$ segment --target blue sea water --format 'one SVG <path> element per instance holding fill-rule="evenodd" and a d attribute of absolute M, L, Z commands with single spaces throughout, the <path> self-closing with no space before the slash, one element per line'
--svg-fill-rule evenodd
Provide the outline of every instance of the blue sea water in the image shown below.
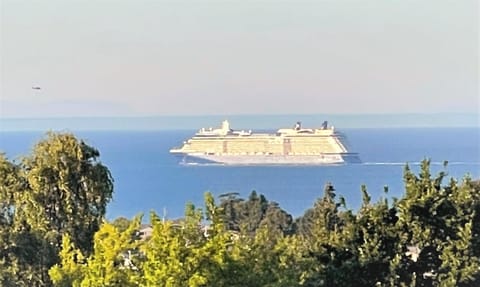
<path fill-rule="evenodd" d="M 182 216 L 185 203 L 189 201 L 202 207 L 204 192 L 209 191 L 217 196 L 229 192 L 237 192 L 245 198 L 253 190 L 263 194 L 270 200 L 278 202 L 283 209 L 295 216 L 299 216 L 323 194 L 324 185 L 329 181 L 335 186 L 337 194 L 345 197 L 349 208 L 357 209 L 361 201 L 360 185 L 365 184 L 374 200 L 384 196 L 383 189 L 386 184 L 389 188 L 389 197 L 401 197 L 404 190 L 402 175 L 405 164 L 409 163 L 416 172 L 419 168 L 419 162 L 426 157 L 432 160 L 432 170 L 434 174 L 444 170 L 443 161 L 448 160 L 447 172 L 449 177 L 454 177 L 460 180 L 467 174 L 476 179 L 480 178 L 480 128 L 404 128 L 382 129 L 341 129 L 347 135 L 351 148 L 360 154 L 363 164 L 329 166 L 221 166 L 217 165 L 199 166 L 182 165 L 168 152 L 171 147 L 179 145 L 193 134 L 195 130 L 157 131 L 81 131 L 74 133 L 101 152 L 100 161 L 110 169 L 115 181 L 114 200 L 108 205 L 107 218 L 113 219 L 119 216 L 131 217 L 141 212 L 147 215 L 149 211 L 154 210 L 160 214 L 166 213 L 167 217 L 174 218 Z M 34 144 L 44 135 L 40 132 L 26 132 L 2 131 L 0 135 L 0 151 L 5 152 L 9 159 L 18 160 L 19 156 L 28 154 Z"/>

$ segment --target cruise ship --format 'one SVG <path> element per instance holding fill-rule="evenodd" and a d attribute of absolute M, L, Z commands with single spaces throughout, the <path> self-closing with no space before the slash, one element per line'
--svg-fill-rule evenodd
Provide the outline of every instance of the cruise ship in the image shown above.
<path fill-rule="evenodd" d="M 357 153 L 353 153 L 348 150 L 345 141 L 345 137 L 325 121 L 319 128 L 303 128 L 300 121 L 291 128 L 282 128 L 273 133 L 256 133 L 249 130 L 232 130 L 229 123 L 226 119 L 219 128 L 202 128 L 191 138 L 185 141 L 181 147 L 171 149 L 170 153 L 180 156 L 182 163 L 198 164 L 209 163 L 231 165 L 322 165 L 350 163 L 359 163 L 360 159 Z"/>

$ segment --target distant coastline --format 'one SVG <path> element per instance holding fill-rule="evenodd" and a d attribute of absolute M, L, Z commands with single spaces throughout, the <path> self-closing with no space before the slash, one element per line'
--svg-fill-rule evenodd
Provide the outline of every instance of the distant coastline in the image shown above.
<path fill-rule="evenodd" d="M 252 115 L 206 115 L 172 116 L 121 117 L 63 117 L 41 118 L 0 118 L 0 131 L 32 131 L 63 130 L 78 131 L 91 130 L 139 130 L 143 131 L 195 129 L 217 124 L 221 120 L 228 119 L 234 128 L 267 129 L 280 126 L 290 126 L 292 122 L 301 121 L 311 126 L 319 125 L 326 119 L 333 125 L 340 128 L 394 128 L 457 127 L 480 127 L 480 114 L 441 113 L 429 114 L 412 114 L 304 114 Z"/>

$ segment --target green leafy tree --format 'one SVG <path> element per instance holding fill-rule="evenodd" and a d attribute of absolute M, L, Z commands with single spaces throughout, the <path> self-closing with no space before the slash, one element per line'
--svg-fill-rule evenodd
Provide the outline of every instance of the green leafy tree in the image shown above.
<path fill-rule="evenodd" d="M 390 275 L 390 263 L 395 257 L 397 251 L 396 249 L 399 239 L 396 224 L 398 220 L 395 202 L 393 206 L 389 205 L 388 199 L 381 199 L 376 203 L 371 203 L 371 197 L 368 193 L 366 187 L 362 185 L 363 203 L 357 215 L 354 228 L 355 232 L 354 241 L 354 249 L 358 260 L 358 268 L 357 273 L 359 274 L 355 286 L 373 286 L 381 284 L 386 284 L 385 279 Z M 385 195 L 387 195 L 388 188 L 384 187 Z"/>
<path fill-rule="evenodd" d="M 281 286 L 300 286 L 305 274 L 303 271 L 307 265 L 303 257 L 304 253 L 303 245 L 298 236 L 290 235 L 285 235 L 276 229 L 272 229 L 264 224 L 257 229 L 254 237 L 247 235 L 240 235 L 235 241 L 230 251 L 230 255 L 233 260 L 228 266 L 231 270 L 226 274 L 229 274 L 229 284 L 224 286 L 249 286 L 253 287 L 270 286 L 280 287 Z"/>
<path fill-rule="evenodd" d="M 421 169 L 418 176 L 413 173 L 407 165 L 404 175 L 406 194 L 397 204 L 399 220 L 398 224 L 400 240 L 396 257 L 392 262 L 392 268 L 391 284 L 409 286 L 475 286 L 480 284 L 479 277 L 480 264 L 478 254 L 478 225 L 480 196 L 468 176 L 460 186 L 453 178 L 448 185 L 442 187 L 442 182 L 447 173 L 443 171 L 433 178 L 430 171 L 430 160 L 424 160 L 421 165 Z"/>
<path fill-rule="evenodd" d="M 220 207 L 223 213 L 223 219 L 228 229 L 233 231 L 242 232 L 242 234 L 254 237 L 256 232 L 260 227 L 265 226 L 275 232 L 285 234 L 291 234 L 294 232 L 294 228 L 292 216 L 279 207 L 278 203 L 269 201 L 262 195 L 258 195 L 256 191 L 252 191 L 247 200 L 239 199 L 237 193 L 230 193 L 220 196 Z"/>
<path fill-rule="evenodd" d="M 350 210 L 343 211 L 339 208 L 346 205 L 343 197 L 338 201 L 335 199 L 336 195 L 333 185 L 327 184 L 324 190 L 324 196 L 317 201 L 312 209 L 306 212 L 304 216 L 297 221 L 299 234 L 304 241 L 306 256 L 312 260 L 305 276 L 304 283 L 305 286 L 351 286 L 352 282 L 356 281 L 358 276 L 357 271 L 359 268 L 358 261 L 353 244 L 355 219 Z"/>
<path fill-rule="evenodd" d="M 124 217 L 119 217 L 117 218 L 110 223 L 121 231 L 125 231 L 131 224 L 131 220 L 128 219 Z"/>
<path fill-rule="evenodd" d="M 0 239 L 3 248 L 0 252 L 0 265 L 4 265 L 0 274 L 1 286 L 51 286 L 47 270 L 57 262 L 63 235 L 69 234 L 72 241 L 85 255 L 92 251 L 94 234 L 98 229 L 113 191 L 113 181 L 108 169 L 97 160 L 99 154 L 97 150 L 76 139 L 71 133 L 49 133 L 46 138 L 36 144 L 31 154 L 25 157 L 19 165 L 11 163 L 1 154 L 0 159 Z"/>
<path fill-rule="evenodd" d="M 106 205 L 111 199 L 113 191 L 113 180 L 108 169 L 98 161 L 99 153 L 96 149 L 76 139 L 73 134 L 65 133 L 48 133 L 46 139 L 42 140 L 35 145 L 32 155 L 25 158 L 23 164 L 26 179 L 30 188 L 23 215 L 32 227 L 44 231 L 46 239 L 54 246 L 59 247 L 63 235 L 68 233 L 73 243 L 83 252 L 88 254 L 92 249 L 93 234 L 98 230 L 106 211 Z"/>
<path fill-rule="evenodd" d="M 23 172 L 20 166 L 10 162 L 2 154 L 0 157 L 0 245 L 0 282 L 2 286 L 42 286 L 48 283 L 48 277 L 45 277 L 45 273 L 39 272 L 48 261 L 44 260 L 46 253 L 49 258 L 55 258 L 55 252 L 46 252 L 51 250 L 44 241 L 39 231 L 32 229 L 19 214 L 23 209 L 23 204 L 25 195 L 28 191 L 28 186 L 23 176 Z"/>
<path fill-rule="evenodd" d="M 85 263 L 85 259 L 82 253 L 77 249 L 75 247 L 71 240 L 69 235 L 67 234 L 62 237 L 62 248 L 59 255 L 60 259 L 60 263 L 55 265 L 49 270 L 49 274 L 51 279 L 55 286 L 62 287 L 79 287 L 85 275 L 87 267 Z"/>
<path fill-rule="evenodd" d="M 162 222 L 155 214 L 151 214 L 151 223 L 153 227 L 152 235 L 147 244 L 143 246 L 142 251 L 145 255 L 146 259 L 142 267 L 144 274 L 144 278 L 142 286 L 180 286 L 185 279 L 182 259 L 183 249 L 186 243 L 178 234 L 175 228 L 170 221 Z"/>
<path fill-rule="evenodd" d="M 232 242 L 231 234 L 226 231 L 221 208 L 217 207 L 210 192 L 205 194 L 205 217 L 200 209 L 196 209 L 192 204 L 187 204 L 184 219 L 174 225 L 171 221 L 160 220 L 157 215 L 152 214 L 151 223 L 153 227 L 152 236 L 143 247 L 146 260 L 142 266 L 144 279 L 142 286 L 165 286 L 170 287 L 191 286 L 195 287 L 204 286 L 229 286 L 224 275 L 228 258 L 228 249 Z"/>
<path fill-rule="evenodd" d="M 240 193 L 234 192 L 227 193 L 219 195 L 220 202 L 220 206 L 223 210 L 224 221 L 228 230 L 240 231 L 240 222 L 242 219 L 242 203 L 244 199 L 238 197 Z"/>
<path fill-rule="evenodd" d="M 109 223 L 104 223 L 94 237 L 94 249 L 92 254 L 86 258 L 82 253 L 80 249 L 77 249 L 67 233 L 63 238 L 62 247 L 60 254 L 61 261 L 50 269 L 49 274 L 55 286 L 64 287 L 70 286 L 87 287 L 139 286 L 141 276 L 139 266 L 141 265 L 142 255 L 138 252 L 139 246 L 143 243 L 136 235 L 140 227 L 141 217 L 138 217 L 131 221 L 130 225 L 123 231 Z"/>
<path fill-rule="evenodd" d="M 18 166 L 8 161 L 6 157 L 2 154 L 0 154 L 0 247 L 0 286 L 15 286 L 18 276 L 14 275 L 23 273 L 21 269 L 22 265 L 22 258 L 19 258 L 17 247 L 16 237 L 14 233 L 15 208 L 16 197 L 21 189 L 21 180 Z"/>

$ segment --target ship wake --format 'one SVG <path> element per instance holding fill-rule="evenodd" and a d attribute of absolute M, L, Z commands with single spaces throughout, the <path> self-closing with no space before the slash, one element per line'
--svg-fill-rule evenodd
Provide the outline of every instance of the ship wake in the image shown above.
<path fill-rule="evenodd" d="M 401 166 L 405 166 L 406 164 L 413 165 L 421 165 L 422 162 L 418 161 L 414 162 L 410 162 L 406 161 L 407 162 L 365 162 L 361 164 L 366 165 L 384 165 Z M 480 165 L 480 162 L 470 162 L 460 161 L 457 161 L 453 162 L 447 162 L 447 166 L 450 165 Z M 437 166 L 444 165 L 445 163 L 446 162 L 441 162 L 437 161 L 439 162 L 430 162 L 430 165 Z"/>

